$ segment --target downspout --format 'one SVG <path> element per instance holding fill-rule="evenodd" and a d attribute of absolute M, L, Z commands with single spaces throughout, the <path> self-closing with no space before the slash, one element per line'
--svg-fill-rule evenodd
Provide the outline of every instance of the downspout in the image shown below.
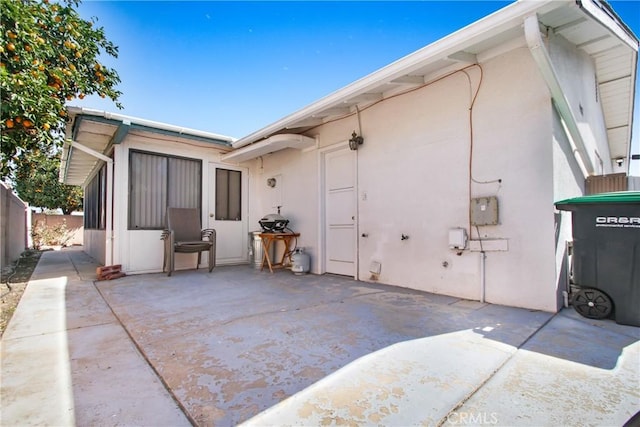
<path fill-rule="evenodd" d="M 67 140 L 69 146 L 84 152 L 107 163 L 107 172 L 106 211 L 106 222 L 105 263 L 108 266 L 113 264 L 113 206 L 113 159 L 101 153 L 72 140 Z"/>
<path fill-rule="evenodd" d="M 594 167 L 588 154 L 581 134 L 569 103 L 565 95 L 542 38 L 539 27 L 539 22 L 536 14 L 527 17 L 524 21 L 524 31 L 527 44 L 532 55 L 552 96 L 553 103 L 564 125 L 568 136 L 574 146 L 573 153 L 582 171 L 585 178 L 595 173 Z"/>

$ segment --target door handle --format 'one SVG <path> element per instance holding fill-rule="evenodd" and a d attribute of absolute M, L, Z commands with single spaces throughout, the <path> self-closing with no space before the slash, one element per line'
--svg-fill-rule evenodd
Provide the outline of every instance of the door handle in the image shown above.
<path fill-rule="evenodd" d="M 213 218 L 214 216 L 213 212 L 212 214 L 211 212 L 209 215 L 210 218 Z"/>

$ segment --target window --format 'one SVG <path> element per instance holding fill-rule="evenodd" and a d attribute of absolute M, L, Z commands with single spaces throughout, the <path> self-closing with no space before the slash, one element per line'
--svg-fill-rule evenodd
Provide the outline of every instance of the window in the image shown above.
<path fill-rule="evenodd" d="M 227 220 L 230 221 L 241 221 L 241 172 L 239 171 L 216 168 L 216 201 L 215 214 L 216 220 L 221 221 Z"/>
<path fill-rule="evenodd" d="M 202 162 L 198 160 L 131 150 L 130 154 L 129 189 L 129 229 L 164 229 L 166 212 L 168 207 L 188 208 L 201 208 L 201 188 Z"/>
<path fill-rule="evenodd" d="M 85 189 L 85 195 L 83 204 L 84 208 L 84 228 L 87 229 L 101 230 L 105 229 L 106 217 L 106 166 L 104 164 Z"/>

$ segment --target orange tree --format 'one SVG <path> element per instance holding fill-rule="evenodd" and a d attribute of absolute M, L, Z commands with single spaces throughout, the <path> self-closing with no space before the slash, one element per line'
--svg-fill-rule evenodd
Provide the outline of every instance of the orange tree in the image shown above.
<path fill-rule="evenodd" d="M 106 39 L 103 28 L 94 26 L 96 19 L 82 20 L 76 10 L 79 0 L 62 0 L 51 3 L 47 0 L 0 0 L 1 29 L 0 34 L 0 108 L 1 112 L 0 129 L 0 179 L 14 178 L 15 170 L 21 162 L 29 161 L 33 152 L 55 153 L 62 143 L 66 114 L 65 102 L 91 93 L 110 98 L 121 108 L 118 99 L 121 94 L 115 87 L 120 81 L 116 71 L 101 64 L 99 58 L 103 55 L 117 57 L 118 48 Z"/>
<path fill-rule="evenodd" d="M 15 189 L 21 199 L 27 202 L 32 206 L 50 209 L 60 208 L 65 216 L 81 209 L 83 203 L 81 187 L 61 183 L 58 179 L 60 160 L 60 153 L 43 153 L 36 150 L 30 155 L 30 161 L 19 163 L 15 171 Z"/>

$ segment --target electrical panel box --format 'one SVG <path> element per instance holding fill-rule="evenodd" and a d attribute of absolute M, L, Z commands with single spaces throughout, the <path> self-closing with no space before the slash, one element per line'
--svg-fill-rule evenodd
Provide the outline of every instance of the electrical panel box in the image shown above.
<path fill-rule="evenodd" d="M 491 197 L 475 198 L 471 200 L 471 206 L 470 210 L 471 214 L 471 224 L 475 226 L 498 225 L 499 221 L 498 208 L 498 200 L 496 196 Z"/>

